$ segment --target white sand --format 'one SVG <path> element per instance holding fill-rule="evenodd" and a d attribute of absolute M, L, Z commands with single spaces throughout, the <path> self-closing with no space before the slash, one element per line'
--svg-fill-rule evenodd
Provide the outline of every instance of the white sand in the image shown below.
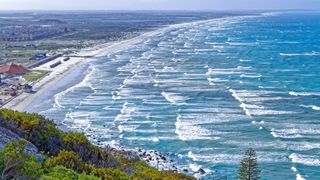
<path fill-rule="evenodd" d="M 50 70 L 52 72 L 33 85 L 33 90 L 36 92 L 32 94 L 28 93 L 24 93 L 18 96 L 2 107 L 5 108 L 11 109 L 19 111 L 23 111 L 38 97 L 39 97 L 46 92 L 46 90 L 53 86 L 61 80 L 67 73 L 71 72 L 74 68 L 78 67 L 82 64 L 90 61 L 90 58 L 81 58 L 71 57 L 70 60 L 65 62 L 62 59 L 64 58 L 59 58 L 53 61 L 51 61 L 39 67 L 35 68 L 36 69 Z M 161 32 L 181 27 L 190 26 L 194 25 L 195 23 L 199 23 L 204 22 L 209 20 L 204 20 L 195 22 L 188 23 L 184 23 L 172 25 L 167 26 L 154 31 L 148 32 L 134 38 L 122 41 L 121 41 L 99 45 L 92 48 L 83 49 L 75 55 L 80 56 L 85 56 L 100 57 L 105 55 L 123 50 L 135 44 L 142 42 L 146 39 L 161 33 Z M 48 66 L 60 60 L 63 63 L 53 69 Z"/>

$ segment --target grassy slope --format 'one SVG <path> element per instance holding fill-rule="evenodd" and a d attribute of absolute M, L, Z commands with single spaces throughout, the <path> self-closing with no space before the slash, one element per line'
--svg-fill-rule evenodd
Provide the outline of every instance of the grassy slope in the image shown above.
<path fill-rule="evenodd" d="M 23 76 L 24 79 L 29 82 L 33 82 L 36 81 L 44 76 L 48 73 L 48 71 L 42 70 L 33 70 L 32 74 L 27 75 Z"/>
<path fill-rule="evenodd" d="M 89 174 L 101 179 L 193 179 L 195 178 L 169 171 L 160 171 L 148 165 L 144 162 L 134 157 L 129 158 L 120 153 L 109 153 L 105 150 L 91 144 L 83 134 L 74 132 L 63 132 L 59 130 L 53 122 L 40 115 L 36 114 L 20 113 L 12 110 L 2 109 L 0 112 L 0 126 L 1 126 L 10 130 L 32 143 L 43 153 L 46 160 L 42 165 L 47 173 L 42 175 L 42 179 L 50 179 L 49 177 L 50 173 L 59 174 L 59 171 L 68 171 L 62 168 L 67 168 L 71 171 L 81 174 Z"/>

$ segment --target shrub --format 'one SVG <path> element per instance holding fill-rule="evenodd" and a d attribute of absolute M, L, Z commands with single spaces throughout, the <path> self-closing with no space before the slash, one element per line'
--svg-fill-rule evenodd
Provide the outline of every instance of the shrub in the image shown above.
<path fill-rule="evenodd" d="M 1 179 L 23 179 L 23 177 L 35 178 L 37 177 L 42 173 L 41 168 L 41 164 L 37 162 L 36 158 L 30 155 L 24 153 L 25 147 L 26 142 L 22 140 L 20 141 L 14 141 L 6 145 L 4 149 L 0 152 L 0 165 Z"/>
<path fill-rule="evenodd" d="M 91 175 L 88 175 L 83 173 L 78 176 L 78 180 L 101 180 L 101 178 Z"/>
<path fill-rule="evenodd" d="M 78 178 L 78 174 L 74 171 L 65 167 L 61 166 L 57 166 L 53 168 L 48 172 L 48 173 L 40 177 L 42 178 L 39 179 L 46 180 L 55 180 L 59 179 L 64 180 L 77 180 Z"/>
<path fill-rule="evenodd" d="M 92 174 L 94 174 L 96 176 L 103 178 L 105 180 L 129 180 L 129 176 L 121 170 L 119 169 L 102 168 L 95 168 L 92 170 Z"/>
<path fill-rule="evenodd" d="M 6 109 L 2 109 L 1 112 L 2 116 L 6 121 L 11 120 L 12 120 L 18 123 L 23 129 L 28 130 L 32 130 L 39 127 L 40 121 L 40 120 L 44 118 L 40 115 L 34 114 L 22 113 L 15 111 Z"/>
<path fill-rule="evenodd" d="M 82 133 L 74 132 L 68 132 L 70 133 L 66 133 L 63 138 L 63 141 L 65 145 L 77 144 L 80 145 L 88 145 L 90 144 L 87 138 Z"/>
<path fill-rule="evenodd" d="M 58 156 L 52 158 L 47 161 L 45 166 L 49 168 L 51 168 L 57 166 L 63 166 L 74 170 L 81 173 L 82 172 L 83 172 L 85 168 L 85 164 L 79 156 L 74 152 L 70 151 L 66 151 L 62 150 L 58 155 Z"/>

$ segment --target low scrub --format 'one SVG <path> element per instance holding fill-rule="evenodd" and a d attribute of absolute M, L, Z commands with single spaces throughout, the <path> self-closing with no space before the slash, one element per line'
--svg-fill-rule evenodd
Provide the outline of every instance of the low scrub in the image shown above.
<path fill-rule="evenodd" d="M 5 171 L 4 164 L 7 160 L 3 154 L 10 152 L 14 158 L 16 154 L 21 154 L 21 156 L 17 156 L 15 160 L 20 163 L 17 167 L 11 168 L 9 172 L 5 172 L 6 177 L 17 179 L 24 177 L 23 179 L 75 179 L 103 179 L 107 180 L 144 179 L 195 179 L 186 175 L 177 173 L 170 171 L 160 171 L 155 168 L 151 167 L 137 157 L 130 158 L 123 156 L 119 153 L 115 154 L 110 153 L 105 150 L 91 144 L 87 138 L 83 134 L 75 132 L 64 132 L 59 130 L 53 122 L 38 114 L 34 114 L 22 113 L 6 109 L 0 110 L 0 126 L 8 129 L 35 145 L 42 154 L 38 158 L 24 153 L 24 142 L 13 142 L 0 152 L 0 171 Z M 18 148 L 12 148 L 18 144 Z"/>

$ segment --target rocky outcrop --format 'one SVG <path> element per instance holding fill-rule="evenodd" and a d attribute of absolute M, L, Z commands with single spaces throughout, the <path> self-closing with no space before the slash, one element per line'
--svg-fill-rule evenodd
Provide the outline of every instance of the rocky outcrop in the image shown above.
<path fill-rule="evenodd" d="M 17 141 L 23 139 L 16 134 L 9 130 L 2 127 L 0 127 L 0 150 L 2 150 L 6 144 L 7 144 L 13 141 Z M 28 142 L 27 141 L 25 150 L 27 154 L 34 155 L 38 154 L 38 149 L 32 143 Z"/>

